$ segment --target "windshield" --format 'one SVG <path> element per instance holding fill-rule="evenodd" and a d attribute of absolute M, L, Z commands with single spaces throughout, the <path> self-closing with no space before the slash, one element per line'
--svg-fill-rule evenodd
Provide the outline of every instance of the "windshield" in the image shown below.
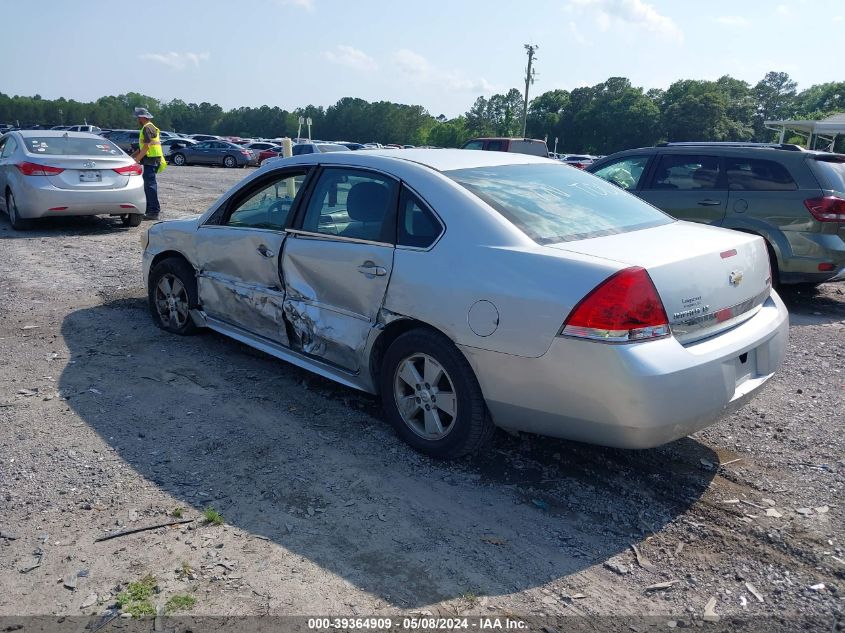
<path fill-rule="evenodd" d="M 560 163 L 484 167 L 448 171 L 444 174 L 451 178 L 487 203 L 537 243 L 546 244 L 590 238 L 642 229 L 670 223 L 673 219 L 637 198 L 596 177 Z"/>
<path fill-rule="evenodd" d="M 829 188 L 839 192 L 845 192 L 845 162 L 838 160 L 831 160 L 817 159 L 816 164 L 821 171 L 828 182 Z"/>
<path fill-rule="evenodd" d="M 115 144 L 104 138 L 93 138 L 62 136 L 53 137 L 27 137 L 23 139 L 28 153 L 39 155 L 86 156 L 111 155 L 120 155 L 124 153 Z"/>

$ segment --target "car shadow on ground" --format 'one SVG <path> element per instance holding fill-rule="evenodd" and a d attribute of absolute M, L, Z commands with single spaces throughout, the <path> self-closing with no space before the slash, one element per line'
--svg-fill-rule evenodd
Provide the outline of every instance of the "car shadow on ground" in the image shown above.
<path fill-rule="evenodd" d="M 116 216 L 76 216 L 41 218 L 35 221 L 30 229 L 20 231 L 12 228 L 8 216 L 0 211 L 0 239 L 7 239 L 41 237 L 56 237 L 94 235 L 116 231 L 139 230 L 143 227 L 129 227 L 123 225 L 120 218 Z"/>
<path fill-rule="evenodd" d="M 606 561 L 682 515 L 707 489 L 715 473 L 701 465 L 720 461 L 713 451 L 689 437 L 658 449 L 638 451 L 608 449 L 539 437 L 498 434 L 490 450 L 478 458 L 449 463 L 422 457 L 399 441 L 381 417 L 377 399 L 337 385 L 216 334 L 181 338 L 155 328 L 142 299 L 128 297 L 71 313 L 63 320 L 62 333 L 70 358 L 60 380 L 60 392 L 81 420 L 99 434 L 132 469 L 172 497 L 174 504 L 200 510 L 212 505 L 230 525 L 274 542 L 394 606 L 407 609 L 467 595 L 501 595 L 538 586 Z"/>
<path fill-rule="evenodd" d="M 833 282 L 819 285 L 804 284 L 788 285 L 783 286 L 777 291 L 789 310 L 791 322 L 796 325 L 807 325 L 826 324 L 845 320 L 845 283 L 839 282 Z"/>

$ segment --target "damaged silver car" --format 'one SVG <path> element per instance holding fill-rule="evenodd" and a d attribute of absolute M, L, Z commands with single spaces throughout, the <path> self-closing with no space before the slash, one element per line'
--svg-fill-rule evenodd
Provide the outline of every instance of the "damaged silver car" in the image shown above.
<path fill-rule="evenodd" d="M 207 327 L 347 386 L 382 396 L 387 418 L 403 439 L 420 451 L 439 457 L 455 457 L 480 450 L 496 426 L 611 446 L 642 449 L 668 442 L 705 427 L 746 401 L 770 379 L 784 357 L 788 333 L 787 309 L 772 288 L 765 242 L 753 235 L 677 221 L 604 181 L 551 160 L 520 154 L 459 150 L 397 150 L 307 155 L 270 163 L 234 187 L 199 218 L 158 223 L 148 230 L 143 257 L 151 314 L 161 328 L 182 335 Z"/>

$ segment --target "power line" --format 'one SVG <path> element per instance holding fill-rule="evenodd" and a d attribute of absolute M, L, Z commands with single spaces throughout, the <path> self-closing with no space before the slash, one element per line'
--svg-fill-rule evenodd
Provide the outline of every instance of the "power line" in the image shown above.
<path fill-rule="evenodd" d="M 528 57 L 528 62 L 526 70 L 524 102 L 523 121 L 523 139 L 526 135 L 527 131 L 527 119 L 529 92 L 529 86 L 534 83 L 534 78 L 536 73 L 533 67 L 534 55 L 539 46 L 530 44 L 525 44 L 524 47 L 526 49 Z"/>

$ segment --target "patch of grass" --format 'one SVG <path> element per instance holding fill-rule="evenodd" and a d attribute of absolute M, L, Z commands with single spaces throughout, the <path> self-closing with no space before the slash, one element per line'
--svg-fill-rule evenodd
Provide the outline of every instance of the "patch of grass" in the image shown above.
<path fill-rule="evenodd" d="M 175 507 L 171 512 L 171 516 L 175 518 L 180 519 L 184 516 L 184 511 L 182 507 Z"/>
<path fill-rule="evenodd" d="M 180 573 L 184 576 L 188 576 L 194 572 L 193 568 L 190 566 L 188 562 L 183 562 L 181 568 Z"/>
<path fill-rule="evenodd" d="M 130 583 L 126 589 L 117 596 L 116 602 L 123 612 L 131 614 L 134 617 L 141 617 L 147 615 L 155 615 L 156 611 L 150 600 L 155 590 L 157 583 L 156 579 L 152 575 L 148 575 L 138 581 Z"/>
<path fill-rule="evenodd" d="M 195 597 L 183 594 L 173 596 L 167 600 L 165 607 L 166 614 L 176 611 L 181 611 L 190 610 L 195 606 L 197 601 Z"/>
<path fill-rule="evenodd" d="M 156 612 L 155 608 L 149 600 L 145 600 L 137 602 L 133 602 L 122 607 L 121 612 L 128 613 L 134 618 L 139 618 L 145 616 L 155 616 Z"/>
<path fill-rule="evenodd" d="M 461 595 L 462 600 L 466 603 L 469 608 L 475 607 L 479 602 L 479 598 L 474 592 L 468 591 Z"/>
<path fill-rule="evenodd" d="M 208 524 L 213 525 L 222 525 L 224 522 L 223 516 L 218 512 L 210 507 L 206 507 L 203 512 L 204 521 Z"/>

